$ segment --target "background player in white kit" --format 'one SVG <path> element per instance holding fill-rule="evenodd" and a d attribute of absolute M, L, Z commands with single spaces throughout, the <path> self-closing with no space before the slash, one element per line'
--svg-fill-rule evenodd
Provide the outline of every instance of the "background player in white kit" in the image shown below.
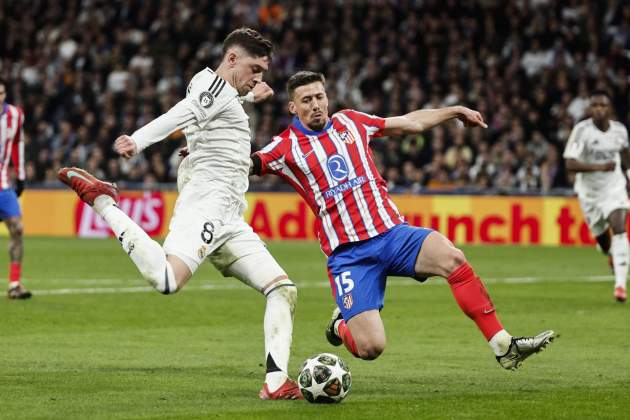
<path fill-rule="evenodd" d="M 563 155 L 566 160 L 566 169 L 577 173 L 574 188 L 578 196 L 583 213 L 591 232 L 596 238 L 603 252 L 609 253 L 612 259 L 615 276 L 615 288 L 614 295 L 618 302 L 625 302 L 627 298 L 627 280 L 630 249 L 626 229 L 627 210 L 630 206 L 626 187 L 627 181 L 621 167 L 622 163 L 626 170 L 630 170 L 630 153 L 627 130 L 622 123 L 611 120 L 611 103 L 607 92 L 598 91 L 591 94 L 590 105 L 591 118 L 578 123 L 572 130 Z"/>
<path fill-rule="evenodd" d="M 260 397 L 264 399 L 296 399 L 301 397 L 297 384 L 288 378 L 287 372 L 292 332 L 293 314 L 297 299 L 296 287 L 268 251 L 265 245 L 242 218 L 247 205 L 244 196 L 247 189 L 251 149 L 248 118 L 241 104 L 242 96 L 249 101 L 262 101 L 273 94 L 271 88 L 262 82 L 262 75 L 268 68 L 273 45 L 253 29 L 241 28 L 228 35 L 223 44 L 223 59 L 215 72 L 207 68 L 194 75 L 188 86 L 186 97 L 167 112 L 129 136 L 124 135 L 116 139 L 114 147 L 120 155 L 129 158 L 181 128 L 186 135 L 188 152 L 186 167 L 187 182 L 178 182 L 181 188 L 163 247 L 152 239 L 134 222 L 116 206 L 117 192 L 115 185 L 104 182 L 77 168 L 62 168 L 58 177 L 72 188 L 106 220 L 143 276 L 161 293 L 170 294 L 182 288 L 206 257 L 226 276 L 233 276 L 262 293 L 267 300 L 264 322 L 267 373 Z"/>

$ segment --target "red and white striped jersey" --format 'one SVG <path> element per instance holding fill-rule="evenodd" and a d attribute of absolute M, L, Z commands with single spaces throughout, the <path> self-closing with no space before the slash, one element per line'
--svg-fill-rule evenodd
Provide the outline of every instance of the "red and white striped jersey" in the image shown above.
<path fill-rule="evenodd" d="M 317 132 L 306 129 L 296 117 L 290 126 L 256 154 L 261 160 L 261 174 L 272 173 L 281 176 L 303 197 L 317 217 L 317 231 L 322 250 L 328 256 L 341 244 L 365 240 L 377 236 L 404 221 L 387 192 L 386 183 L 379 174 L 368 146 L 372 138 L 383 136 L 385 119 L 352 110 L 343 110 L 333 115 L 325 128 Z"/>
<path fill-rule="evenodd" d="M 4 190 L 10 187 L 8 169 L 10 160 L 12 161 L 18 180 L 25 180 L 24 149 L 23 129 L 24 115 L 23 111 L 19 108 L 10 104 L 4 103 L 2 106 L 2 112 L 0 116 L 0 189 Z"/>

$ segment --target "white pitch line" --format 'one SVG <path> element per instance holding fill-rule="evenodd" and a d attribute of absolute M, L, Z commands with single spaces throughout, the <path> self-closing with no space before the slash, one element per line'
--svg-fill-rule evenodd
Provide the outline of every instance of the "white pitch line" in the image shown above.
<path fill-rule="evenodd" d="M 562 277 L 554 276 L 526 277 L 505 277 L 487 278 L 483 279 L 484 283 L 491 284 L 528 284 L 548 282 L 561 282 L 565 281 L 580 282 L 613 282 L 613 277 L 610 275 L 593 275 L 589 276 L 566 276 Z M 105 294 L 128 293 L 142 293 L 155 292 L 153 288 L 148 286 L 134 286 L 132 287 L 109 287 L 87 288 L 73 288 L 53 289 L 33 290 L 34 294 L 39 296 L 56 295 Z M 209 290 L 221 290 L 248 289 L 248 287 L 240 283 L 232 284 L 203 284 L 195 286 L 191 285 L 184 289 L 190 291 Z M 419 284 L 415 281 L 410 279 L 402 279 L 396 278 L 387 280 L 387 285 L 395 287 L 400 286 L 410 286 Z M 299 289 L 310 288 L 329 288 L 329 282 L 298 282 L 297 285 Z M 445 281 L 441 279 L 437 281 L 431 280 L 422 285 L 446 285 Z M 98 279 L 74 279 L 88 284 L 92 284 L 98 281 Z M 100 279 L 109 282 L 114 279 Z"/>

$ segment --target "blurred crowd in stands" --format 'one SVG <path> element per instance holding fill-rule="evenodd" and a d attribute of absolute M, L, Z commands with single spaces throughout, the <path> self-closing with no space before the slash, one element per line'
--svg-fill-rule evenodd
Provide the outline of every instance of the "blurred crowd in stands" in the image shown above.
<path fill-rule="evenodd" d="M 277 49 L 269 73 L 264 77 L 277 93 L 271 101 L 247 108 L 252 126 L 252 151 L 258 150 L 289 123 L 284 83 L 293 72 L 304 69 L 324 72 L 327 77 L 331 112 L 348 107 L 383 116 L 399 115 L 417 109 L 463 104 L 480 111 L 488 121 L 489 129 L 465 129 L 455 122 L 418 135 L 372 142 L 375 159 L 393 191 L 545 192 L 569 186 L 561 155 L 572 126 L 587 116 L 589 91 L 605 88 L 611 95 L 616 119 L 627 125 L 630 120 L 630 5 L 627 1 L 537 0 L 433 0 L 313 1 L 125 0 L 11 1 L 0 2 L 0 76 L 8 80 L 8 101 L 25 108 L 26 116 L 27 184 L 57 186 L 56 171 L 61 166 L 81 166 L 97 176 L 123 183 L 142 183 L 146 188 L 175 181 L 179 159 L 176 152 L 186 143 L 181 133 L 151 147 L 135 160 L 125 161 L 113 154 L 112 143 L 119 134 L 129 134 L 170 108 L 184 96 L 187 81 L 204 66 L 215 68 L 221 57 L 221 41 L 228 32 L 241 26 L 252 26 L 273 40 Z M 276 188 L 279 179 L 251 179 L 255 188 Z"/>

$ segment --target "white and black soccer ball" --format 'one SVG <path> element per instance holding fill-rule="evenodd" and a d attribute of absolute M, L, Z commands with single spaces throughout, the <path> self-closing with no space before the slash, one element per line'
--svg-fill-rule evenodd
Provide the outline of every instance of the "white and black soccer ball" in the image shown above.
<path fill-rule="evenodd" d="M 298 383 L 303 396 L 308 401 L 312 403 L 339 403 L 346 397 L 351 387 L 351 374 L 347 364 L 342 359 L 335 355 L 330 353 L 322 353 L 306 360 L 301 367 L 298 378 Z"/>

